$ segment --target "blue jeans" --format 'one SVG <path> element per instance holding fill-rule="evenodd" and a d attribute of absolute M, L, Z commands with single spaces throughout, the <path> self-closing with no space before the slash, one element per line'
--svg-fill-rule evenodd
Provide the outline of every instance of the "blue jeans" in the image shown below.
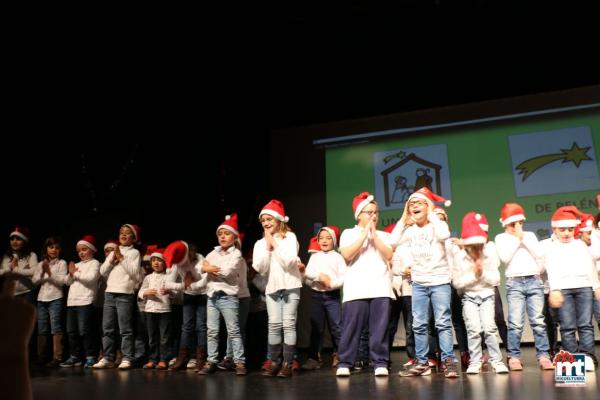
<path fill-rule="evenodd" d="M 340 295 L 340 290 L 335 290 L 327 292 L 321 292 L 312 290 L 311 317 L 311 333 L 310 340 L 309 357 L 318 361 L 318 354 L 321 349 L 321 344 L 323 337 L 326 316 L 329 323 L 330 331 L 334 349 L 336 350 L 341 338 L 341 317 L 342 311 Z"/>
<path fill-rule="evenodd" d="M 63 313 L 64 301 L 63 297 L 49 302 L 38 302 L 37 312 L 38 314 L 38 335 L 47 335 L 51 333 L 54 335 L 62 335 L 63 332 L 61 322 Z"/>
<path fill-rule="evenodd" d="M 542 280 L 537 276 L 513 277 L 506 278 L 506 283 L 508 306 L 508 333 L 507 356 L 510 358 L 520 358 L 521 354 L 520 346 L 525 319 L 525 310 L 529 319 L 529 323 L 533 331 L 537 358 L 545 357 L 549 357 L 549 345 L 543 311 L 544 307 L 544 296 Z"/>
<path fill-rule="evenodd" d="M 171 312 L 159 313 L 155 313 L 149 312 L 144 314 L 147 330 L 149 353 L 149 360 L 154 362 L 163 361 L 167 361 L 172 357 L 171 342 Z"/>
<path fill-rule="evenodd" d="M 293 289 L 283 289 L 271 294 L 266 295 L 266 301 L 268 317 L 268 341 L 269 345 L 279 345 L 282 341 L 282 330 L 283 332 L 283 344 L 295 346 L 297 337 L 296 332 L 297 311 L 300 298 L 300 287 Z"/>
<path fill-rule="evenodd" d="M 462 301 L 463 305 L 463 315 L 468 337 L 468 345 L 471 363 L 477 363 L 481 361 L 482 354 L 481 337 L 481 333 L 484 333 L 485 339 L 490 357 L 490 361 L 495 362 L 501 362 L 502 358 L 497 337 L 498 330 L 495 321 L 495 300 L 493 295 L 483 298 L 479 296 L 471 297 L 465 294 Z"/>
<path fill-rule="evenodd" d="M 134 308 L 136 305 L 135 295 L 131 294 L 116 293 L 106 292 L 103 313 L 103 335 L 102 342 L 104 355 L 107 360 L 114 361 L 117 345 L 116 336 L 118 327 L 121 338 L 121 350 L 123 354 L 123 360 L 134 362 L 134 343 L 133 326 Z"/>
<path fill-rule="evenodd" d="M 239 312 L 238 310 L 239 318 L 239 325 L 245 352 L 246 353 L 247 346 L 246 345 L 246 328 L 250 306 L 250 297 L 243 298 L 238 298 L 239 304 Z M 233 359 L 234 354 L 232 345 L 230 337 L 228 336 L 227 340 L 226 357 Z"/>
<path fill-rule="evenodd" d="M 424 286 L 413 282 L 412 304 L 413 318 L 413 330 L 415 339 L 416 355 L 419 364 L 424 364 L 427 360 L 427 355 L 429 351 L 428 323 L 429 321 L 429 308 L 431 303 L 433 310 L 435 322 L 435 326 L 437 330 L 442 361 L 451 360 L 455 360 L 453 345 L 453 341 L 451 311 L 451 289 L 450 284 L 446 284 L 431 286 Z"/>
<path fill-rule="evenodd" d="M 599 330 L 600 328 L 600 300 L 599 300 L 594 297 L 593 308 L 593 313 L 595 317 Z"/>
<path fill-rule="evenodd" d="M 193 295 L 184 294 L 183 315 L 183 320 L 180 344 L 180 348 L 186 348 L 192 351 L 196 346 L 206 348 L 207 344 L 207 328 L 206 324 L 207 318 L 207 313 L 206 309 L 207 299 L 206 295 Z"/>
<path fill-rule="evenodd" d="M 93 313 L 93 304 L 82 306 L 75 306 L 67 307 L 67 331 L 71 357 L 77 359 L 81 359 L 82 346 L 83 344 L 83 350 L 86 357 L 93 357 L 96 355 L 94 348 L 92 325 Z"/>
<path fill-rule="evenodd" d="M 579 352 L 591 355 L 595 355 L 594 342 L 594 334 L 592 322 L 592 311 L 594 295 L 590 287 L 585 288 L 567 289 L 562 290 L 564 301 L 562 305 L 558 310 L 562 345 L 567 352 L 574 353 Z M 579 336 L 579 344 L 576 338 L 576 331 Z"/>
<path fill-rule="evenodd" d="M 220 291 L 208 298 L 207 305 L 207 336 L 208 352 L 207 361 L 215 363 L 218 361 L 220 317 L 222 314 L 227 330 L 227 337 L 231 341 L 233 349 L 233 358 L 235 363 L 241 362 L 245 362 L 244 348 L 239 325 L 239 302 L 236 295 L 228 295 Z"/>

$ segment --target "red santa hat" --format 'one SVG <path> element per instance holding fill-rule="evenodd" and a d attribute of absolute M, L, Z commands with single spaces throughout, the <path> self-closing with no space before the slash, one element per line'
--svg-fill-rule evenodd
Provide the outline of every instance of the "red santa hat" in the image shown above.
<path fill-rule="evenodd" d="M 150 259 L 154 257 L 158 258 L 166 262 L 164 254 L 165 249 L 155 249 L 150 255 Z"/>
<path fill-rule="evenodd" d="M 85 235 L 76 243 L 76 248 L 79 248 L 80 245 L 85 246 L 92 250 L 93 252 L 97 252 L 96 241 L 95 237 L 92 235 Z"/>
<path fill-rule="evenodd" d="M 580 219 L 584 214 L 580 211 L 574 206 L 564 206 L 557 209 L 554 213 L 551 219 L 551 224 L 552 228 L 573 228 L 579 225 Z"/>
<path fill-rule="evenodd" d="M 318 242 L 318 237 L 316 236 L 312 236 L 309 242 L 308 251 L 308 253 L 316 253 L 322 251 Z"/>
<path fill-rule="evenodd" d="M 422 188 L 412 193 L 409 197 L 408 201 L 414 198 L 424 199 L 429 203 L 433 205 L 437 202 L 442 203 L 447 207 L 448 207 L 452 204 L 450 200 L 446 200 L 445 198 L 434 193 L 427 187 L 422 187 Z"/>
<path fill-rule="evenodd" d="M 227 215 L 225 216 L 225 220 L 222 224 L 218 226 L 217 231 L 217 232 L 222 228 L 227 230 L 233 233 L 237 236 L 239 236 L 238 222 L 238 218 L 237 213 L 233 213 L 232 215 Z"/>
<path fill-rule="evenodd" d="M 271 201 L 264 206 L 259 215 L 259 220 L 261 215 L 266 214 L 270 215 L 280 221 L 285 222 L 289 222 L 289 217 L 285 215 L 284 206 L 282 202 L 273 198 Z"/>
<path fill-rule="evenodd" d="M 397 224 L 398 223 L 388 224 L 384 229 L 384 232 L 391 233 Z"/>
<path fill-rule="evenodd" d="M 163 253 L 165 262 L 167 266 L 167 268 L 171 268 L 173 264 L 177 264 L 187 259 L 188 255 L 189 248 L 187 243 L 183 241 L 177 241 L 172 243 L 167 246 Z"/>
<path fill-rule="evenodd" d="M 580 232 L 589 232 L 593 231 L 594 219 L 593 215 L 584 213 L 582 217 L 581 218 L 580 223 L 575 229 L 574 235 L 576 238 L 579 237 Z"/>
<path fill-rule="evenodd" d="M 158 245 L 152 244 L 148 245 L 146 247 L 145 253 L 143 257 L 143 261 L 150 261 L 152 253 L 158 250 Z"/>
<path fill-rule="evenodd" d="M 501 214 L 500 221 L 503 227 L 504 227 L 514 222 L 526 220 L 525 215 L 524 209 L 519 204 L 515 203 L 505 203 L 501 209 Z"/>
<path fill-rule="evenodd" d="M 487 232 L 483 230 L 481 226 L 481 222 L 484 217 L 483 214 L 477 213 L 472 211 L 469 212 L 463 217 L 462 224 L 461 238 L 464 245 L 479 244 L 485 244 L 487 241 Z"/>
<path fill-rule="evenodd" d="M 333 244 L 335 249 L 338 245 L 340 231 L 339 233 L 339 228 L 335 226 L 325 226 L 320 228 L 319 232 L 317 234 L 317 238 L 318 238 L 320 231 L 324 230 L 328 232 L 331 236 L 333 240 Z"/>
<path fill-rule="evenodd" d="M 141 237 L 140 235 L 141 233 L 139 225 L 133 224 L 125 224 L 122 226 L 126 226 L 127 227 L 133 232 L 134 236 L 135 243 L 139 243 L 141 241 Z"/>
<path fill-rule="evenodd" d="M 479 213 L 480 218 L 478 220 L 479 225 L 481 229 L 487 233 L 488 231 L 489 233 L 489 226 L 487 218 L 484 213 Z"/>
<path fill-rule="evenodd" d="M 352 204 L 353 209 L 356 221 L 357 219 L 358 221 L 358 216 L 364 208 L 374 200 L 374 196 L 367 192 L 363 192 L 358 195 L 354 197 Z"/>
<path fill-rule="evenodd" d="M 26 227 L 20 226 L 16 226 L 12 232 L 10 233 L 9 238 L 15 236 L 16 236 L 27 242 L 29 241 L 30 236 L 30 232 L 28 228 Z"/>
<path fill-rule="evenodd" d="M 113 240 L 109 240 L 104 246 L 104 250 L 109 249 L 107 248 L 112 248 L 113 250 L 117 248 L 119 244 L 117 241 Z"/>

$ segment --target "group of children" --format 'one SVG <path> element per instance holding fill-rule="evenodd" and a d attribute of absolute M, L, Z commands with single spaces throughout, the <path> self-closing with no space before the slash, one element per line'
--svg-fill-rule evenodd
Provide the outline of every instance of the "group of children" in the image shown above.
<path fill-rule="evenodd" d="M 321 364 L 320 355 L 326 318 L 336 352 L 333 363 L 338 377 L 349 376 L 359 353 L 367 352 L 376 376 L 389 375 L 390 352 L 399 314 L 393 311 L 398 296 L 403 304 L 408 361 L 398 373 L 402 376 L 431 375 L 431 333 L 439 345 L 440 368 L 449 379 L 459 376 L 452 331 L 463 319 L 468 346 L 467 373 L 478 374 L 483 367 L 482 336 L 486 346 L 490 365 L 496 373 L 523 370 L 520 347 L 526 312 L 534 335 L 536 354 L 540 368 L 553 369 L 552 354 L 556 349 L 545 322 L 551 314 L 560 327 L 562 346 L 566 351 L 586 353 L 586 370 L 593 371 L 595 362 L 592 314 L 600 321 L 600 284 L 599 280 L 600 238 L 599 218 L 584 214 L 572 206 L 558 208 L 552 218 L 553 237 L 539 242 L 534 233 L 523 231 L 525 212 L 517 203 L 505 203 L 500 214 L 504 231 L 492 241 L 488 238 L 488 221 L 482 213 L 470 212 L 463 216 L 461 238 L 451 238 L 445 210 L 434 203 L 445 200 L 424 187 L 411 194 L 399 222 L 385 231 L 377 230 L 378 204 L 367 191 L 355 197 L 352 206 L 357 225 L 342 232 L 335 226 L 323 226 L 311 241 L 310 259 L 305 267 L 298 257 L 299 246 L 281 202 L 273 199 L 258 213 L 264 236 L 254 244 L 251 270 L 241 253 L 241 235 L 235 213 L 216 228 L 218 245 L 205 258 L 189 243 L 179 240 L 162 249 L 149 245 L 147 269 L 142 267 L 143 258 L 136 245 L 140 242 L 140 227 L 131 223 L 121 226 L 118 241 L 104 245 L 105 259 L 102 265 L 95 257 L 97 246 L 93 235 L 86 235 L 75 244 L 80 261 L 68 263 L 60 258 L 61 242 L 53 236 L 45 241 L 40 261 L 28 247 L 30 232 L 18 226 L 10 235 L 10 247 L 1 262 L 0 273 L 17 279 L 16 294 L 38 304 L 38 353 L 41 359 L 46 353 L 47 337 L 52 334 L 53 357 L 48 366 L 115 368 L 118 348 L 122 354 L 118 369 L 131 369 L 143 354 L 147 361 L 142 368 L 179 370 L 193 367 L 199 375 L 210 375 L 219 369 L 235 371 L 237 375 L 245 375 L 249 338 L 246 334 L 248 316 L 253 304 L 251 293 L 257 293 L 264 301 L 268 315 L 266 361 L 263 375 L 290 378 L 295 370 L 297 314 L 303 283 L 311 290 L 311 333 L 308 359 L 302 369 L 318 369 Z M 503 361 L 498 339 L 497 316 L 501 262 L 505 267 L 508 306 L 507 365 Z M 94 341 L 94 303 L 102 298 L 102 357 L 98 360 Z M 66 327 L 70 356 L 63 358 L 63 286 L 69 286 L 66 304 Z M 219 361 L 219 336 L 222 319 L 227 333 L 226 357 Z M 176 303 L 182 306 L 181 335 L 171 312 Z M 176 343 L 180 350 L 173 360 Z"/>

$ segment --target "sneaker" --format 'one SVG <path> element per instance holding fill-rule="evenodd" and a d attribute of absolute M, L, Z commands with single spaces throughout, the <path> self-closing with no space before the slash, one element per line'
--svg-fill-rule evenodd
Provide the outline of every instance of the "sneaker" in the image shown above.
<path fill-rule="evenodd" d="M 53 358 L 50 362 L 48 362 L 45 366 L 49 368 L 55 368 L 59 367 L 62 362 L 61 361 L 61 360 Z"/>
<path fill-rule="evenodd" d="M 376 370 L 375 371 L 374 375 L 377 377 L 387 377 L 389 374 L 389 372 L 387 368 L 383 367 L 378 367 L 374 369 Z"/>
<path fill-rule="evenodd" d="M 407 369 L 412 367 L 412 366 L 416 365 L 416 360 L 413 358 L 409 358 L 407 362 L 403 364 L 403 367 Z"/>
<path fill-rule="evenodd" d="M 492 367 L 497 374 L 504 374 L 509 372 L 508 368 L 507 367 L 502 361 L 497 361 L 499 362 L 491 363 Z"/>
<path fill-rule="evenodd" d="M 105 369 L 114 368 L 115 364 L 104 357 L 97 362 L 97 363 L 92 366 L 95 369 Z"/>
<path fill-rule="evenodd" d="M 236 370 L 236 365 L 233 361 L 233 360 L 227 357 L 225 357 L 218 363 L 217 364 L 217 368 L 221 370 L 230 371 Z"/>
<path fill-rule="evenodd" d="M 427 359 L 427 363 L 431 369 L 435 371 L 436 370 L 438 366 L 438 362 L 436 358 L 431 358 L 431 357 Z"/>
<path fill-rule="evenodd" d="M 93 356 L 90 356 L 86 357 L 86 362 L 85 360 L 84 368 L 93 368 L 93 367 L 95 363 L 95 359 Z"/>
<path fill-rule="evenodd" d="M 207 361 L 204 365 L 203 368 L 197 371 L 197 374 L 202 375 L 207 375 L 215 373 L 218 369 L 216 365 L 216 363 L 210 362 Z"/>
<path fill-rule="evenodd" d="M 338 356 L 337 353 L 333 353 L 332 360 L 332 367 L 335 368 L 338 366 L 339 362 Z"/>
<path fill-rule="evenodd" d="M 426 376 L 431 375 L 431 368 L 428 363 L 424 363 L 422 364 L 417 364 L 412 367 L 408 369 L 402 370 L 399 373 L 399 375 L 404 377 L 415 376 Z"/>
<path fill-rule="evenodd" d="M 169 366 L 170 367 L 176 363 L 177 359 L 178 358 L 172 358 L 169 362 L 168 364 Z"/>
<path fill-rule="evenodd" d="M 520 360 L 517 358 L 509 358 L 508 363 L 508 367 L 510 371 L 522 371 L 523 369 L 523 367 Z"/>
<path fill-rule="evenodd" d="M 452 359 L 448 359 L 443 363 L 445 367 L 444 376 L 447 378 L 457 378 L 458 376 L 458 369 L 456 361 Z"/>
<path fill-rule="evenodd" d="M 292 377 L 294 369 L 293 368 L 293 361 L 291 365 L 290 363 L 284 362 L 278 372 L 276 376 L 282 378 L 288 378 Z"/>
<path fill-rule="evenodd" d="M 247 375 L 247 371 L 246 366 L 244 362 L 239 362 L 234 364 L 235 372 L 237 376 L 242 376 Z"/>
<path fill-rule="evenodd" d="M 294 358 L 292 361 L 291 366 L 292 371 L 299 371 L 300 369 L 300 365 L 297 359 Z"/>
<path fill-rule="evenodd" d="M 165 361 L 159 361 L 159 362 L 156 367 L 157 370 L 167 370 L 168 368 L 168 363 Z"/>
<path fill-rule="evenodd" d="M 356 372 L 360 372 L 361 371 L 367 367 L 367 363 L 368 362 L 360 360 L 362 361 L 356 361 L 353 367 L 353 368 Z"/>
<path fill-rule="evenodd" d="M 118 369 L 123 370 L 128 370 L 132 368 L 132 365 L 130 361 L 128 360 L 122 360 L 118 367 Z"/>
<path fill-rule="evenodd" d="M 272 365 L 272 360 L 268 359 L 266 359 L 263 363 L 261 367 L 261 370 L 266 371 L 270 370 Z"/>
<path fill-rule="evenodd" d="M 481 371 L 482 363 L 480 362 L 471 362 L 468 367 L 466 371 L 467 374 L 479 374 Z"/>
<path fill-rule="evenodd" d="M 315 370 L 320 369 L 320 365 L 318 361 L 311 358 L 308 358 L 307 360 L 301 367 L 302 370 Z"/>
<path fill-rule="evenodd" d="M 539 365 L 542 370 L 553 370 L 554 368 L 554 366 L 552 362 L 549 358 L 544 356 L 545 357 L 540 357 L 540 359 L 538 361 Z"/>
<path fill-rule="evenodd" d="M 346 377 L 350 376 L 350 369 L 345 367 L 338 367 L 336 372 L 336 376 L 339 377 Z"/>
<path fill-rule="evenodd" d="M 196 369 L 197 365 L 197 360 L 194 358 L 193 358 L 189 360 L 186 366 L 186 369 Z M 174 362 L 172 359 L 169 363 L 169 367 L 170 366 L 174 364 Z M 173 361 L 173 364 L 171 364 L 171 361 Z"/>
<path fill-rule="evenodd" d="M 149 361 L 141 368 L 146 369 L 153 369 L 157 366 L 156 365 L 153 361 Z"/>
<path fill-rule="evenodd" d="M 77 367 L 78 367 L 83 365 L 82 361 L 72 356 L 71 355 L 68 359 L 58 365 L 62 368 Z"/>
<path fill-rule="evenodd" d="M 586 355 L 585 358 L 585 368 L 586 372 L 591 372 L 595 371 L 595 366 L 594 359 L 588 355 Z"/>

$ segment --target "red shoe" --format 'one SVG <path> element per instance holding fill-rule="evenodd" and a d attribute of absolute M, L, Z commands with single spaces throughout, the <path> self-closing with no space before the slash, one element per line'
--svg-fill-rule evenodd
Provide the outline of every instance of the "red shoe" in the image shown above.
<path fill-rule="evenodd" d="M 436 371 L 438 367 L 438 362 L 436 358 L 428 358 L 427 363 L 429 366 L 431 370 Z"/>
<path fill-rule="evenodd" d="M 297 359 L 293 359 L 291 367 L 292 367 L 292 371 L 299 371 L 300 369 L 300 365 Z"/>
<path fill-rule="evenodd" d="M 272 365 L 272 360 L 268 359 L 264 361 L 261 367 L 261 370 L 266 371 L 270 370 Z"/>

